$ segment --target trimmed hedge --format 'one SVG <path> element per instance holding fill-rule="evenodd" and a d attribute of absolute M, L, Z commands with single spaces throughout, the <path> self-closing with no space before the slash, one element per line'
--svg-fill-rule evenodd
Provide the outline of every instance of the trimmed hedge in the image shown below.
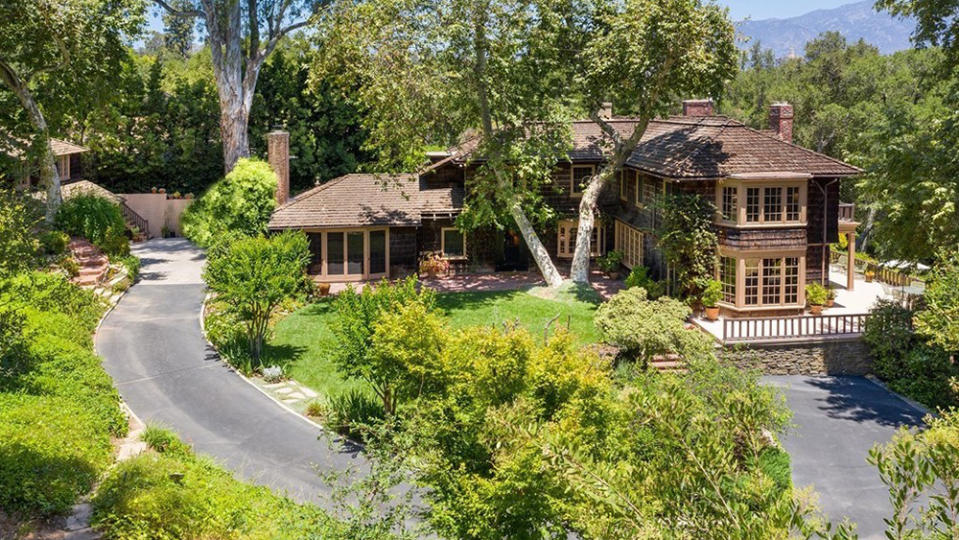
<path fill-rule="evenodd" d="M 343 532 L 335 521 L 317 507 L 298 504 L 287 498 L 272 494 L 269 489 L 241 482 L 207 458 L 197 456 L 173 434 L 154 427 L 147 430 L 143 439 L 155 450 L 119 464 L 102 482 L 93 500 L 94 513 L 93 523 L 107 539 L 147 538 L 166 539 L 247 538 L 265 539 L 344 538 Z"/>
<path fill-rule="evenodd" d="M 119 407 L 119 395 L 92 349 L 92 333 L 104 307 L 93 294 L 69 284 L 63 276 L 32 271 L 0 283 L 0 303 L 22 328 L 19 342 L 0 350 L 0 508 L 22 520 L 66 512 L 80 495 L 89 491 L 98 476 L 112 461 L 111 437 L 123 436 L 127 428 L 126 420 Z"/>

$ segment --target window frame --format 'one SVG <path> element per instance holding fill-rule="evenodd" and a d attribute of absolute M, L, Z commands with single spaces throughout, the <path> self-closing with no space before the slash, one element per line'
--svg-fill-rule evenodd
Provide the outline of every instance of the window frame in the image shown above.
<path fill-rule="evenodd" d="M 389 277 L 391 270 L 390 237 L 390 228 L 381 226 L 372 226 L 368 227 L 353 227 L 322 229 L 318 228 L 303 229 L 305 233 L 316 234 L 320 235 L 320 259 L 319 263 L 320 273 L 313 275 L 323 281 L 359 281 Z M 349 253 L 348 240 L 348 233 L 363 233 L 363 271 L 359 274 L 348 274 L 348 257 Z M 384 272 L 374 273 L 370 272 L 371 261 L 370 250 L 370 232 L 383 231 L 385 247 L 385 265 Z M 330 274 L 328 270 L 329 259 L 328 254 L 328 238 L 330 234 L 343 234 L 343 259 L 344 273 Z"/>
<path fill-rule="evenodd" d="M 616 218 L 614 221 L 614 249 L 624 254 L 622 264 L 631 270 L 635 266 L 643 266 L 645 261 L 645 237 L 643 231 Z"/>
<path fill-rule="evenodd" d="M 714 278 L 722 282 L 723 273 L 722 268 L 724 260 L 735 260 L 735 273 L 734 302 L 729 302 L 726 296 L 719 302 L 722 306 L 738 311 L 760 311 L 774 309 L 802 309 L 805 305 L 805 251 L 801 249 L 777 250 L 737 250 L 720 247 L 719 255 Z M 766 260 L 776 260 L 779 268 L 775 276 L 778 284 L 777 302 L 766 302 Z M 746 293 L 747 267 L 754 268 L 746 263 L 755 260 L 755 303 L 747 303 L 748 297 Z M 795 302 L 786 302 L 790 297 L 795 297 Z M 787 292 L 787 286 L 796 288 Z M 790 265 L 791 259 L 796 264 Z"/>
<path fill-rule="evenodd" d="M 570 165 L 569 182 L 569 197 L 581 198 L 583 194 L 583 191 L 578 191 L 576 181 L 576 168 L 589 168 L 590 172 L 587 178 L 590 178 L 596 174 L 596 164 L 584 164 L 582 163 L 578 164 L 574 163 Z"/>
<path fill-rule="evenodd" d="M 808 225 L 807 217 L 808 211 L 808 178 L 783 180 L 767 179 L 751 179 L 747 180 L 730 178 L 717 182 L 715 192 L 715 203 L 717 208 L 716 223 L 727 226 L 742 228 L 775 228 L 804 227 Z M 771 190 L 780 190 L 778 220 L 766 220 L 767 198 Z M 727 219 L 727 214 L 724 207 L 726 189 L 735 189 L 735 203 L 734 220 Z M 750 190 L 756 190 L 757 216 L 755 221 L 748 220 L 749 198 Z M 790 194 L 791 190 L 798 190 L 798 212 L 791 212 Z M 797 219 L 790 221 L 790 215 L 796 215 Z"/>
<path fill-rule="evenodd" d="M 568 219 L 562 219 L 557 222 L 557 243 L 556 254 L 557 258 L 566 259 L 572 259 L 575 249 L 575 242 L 571 240 L 572 236 L 570 232 L 575 233 L 578 229 L 578 220 Z M 591 241 L 590 250 L 590 258 L 602 257 L 605 253 L 605 247 L 606 237 L 605 222 L 601 219 L 594 220 L 593 234 L 597 242 Z"/>
<path fill-rule="evenodd" d="M 468 258 L 467 251 L 467 241 L 466 234 L 455 227 L 441 227 L 440 237 L 441 243 L 440 250 L 441 258 L 445 260 L 465 260 Z M 446 232 L 454 231 L 460 234 L 462 238 L 462 255 L 447 255 L 445 247 Z"/>

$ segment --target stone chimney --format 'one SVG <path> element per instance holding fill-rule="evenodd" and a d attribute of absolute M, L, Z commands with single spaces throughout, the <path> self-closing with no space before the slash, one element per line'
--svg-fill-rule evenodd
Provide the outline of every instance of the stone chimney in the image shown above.
<path fill-rule="evenodd" d="M 792 105 L 786 102 L 774 102 L 770 107 L 769 116 L 770 130 L 774 132 L 781 140 L 792 143 L 793 139 L 793 119 L 794 115 Z"/>
<path fill-rule="evenodd" d="M 683 101 L 683 116 L 713 116 L 713 103 L 712 99 L 689 99 Z"/>
<path fill-rule="evenodd" d="M 278 182 L 276 194 L 276 200 L 277 206 L 284 204 L 289 200 L 290 194 L 289 171 L 289 132 L 277 129 L 267 134 L 268 144 L 268 162 L 273 169 L 277 176 Z"/>
<path fill-rule="evenodd" d="M 611 119 L 613 115 L 612 106 L 612 102 L 607 101 L 602 103 L 598 112 L 599 117 L 605 119 Z"/>

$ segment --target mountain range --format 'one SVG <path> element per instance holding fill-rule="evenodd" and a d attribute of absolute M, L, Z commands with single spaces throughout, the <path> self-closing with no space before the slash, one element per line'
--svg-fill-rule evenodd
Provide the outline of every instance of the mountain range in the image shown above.
<path fill-rule="evenodd" d="M 830 9 L 816 10 L 796 17 L 741 21 L 736 23 L 740 47 L 744 49 L 751 47 L 754 42 L 759 41 L 764 49 L 772 49 L 777 58 L 794 55 L 803 56 L 806 43 L 825 31 L 837 31 L 844 35 L 850 43 L 861 38 L 878 48 L 882 54 L 888 54 L 911 47 L 910 36 L 915 26 L 915 20 L 895 17 L 886 12 L 875 11 L 873 0 L 865 0 Z"/>

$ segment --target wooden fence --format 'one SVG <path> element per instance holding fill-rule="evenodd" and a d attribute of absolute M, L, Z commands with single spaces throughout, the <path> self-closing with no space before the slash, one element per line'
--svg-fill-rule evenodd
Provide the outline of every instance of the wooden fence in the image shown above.
<path fill-rule="evenodd" d="M 771 317 L 735 319 L 723 319 L 723 342 L 727 344 L 760 341 L 783 341 L 825 337 L 853 337 L 861 335 L 865 329 L 867 313 L 834 315 Z"/>

